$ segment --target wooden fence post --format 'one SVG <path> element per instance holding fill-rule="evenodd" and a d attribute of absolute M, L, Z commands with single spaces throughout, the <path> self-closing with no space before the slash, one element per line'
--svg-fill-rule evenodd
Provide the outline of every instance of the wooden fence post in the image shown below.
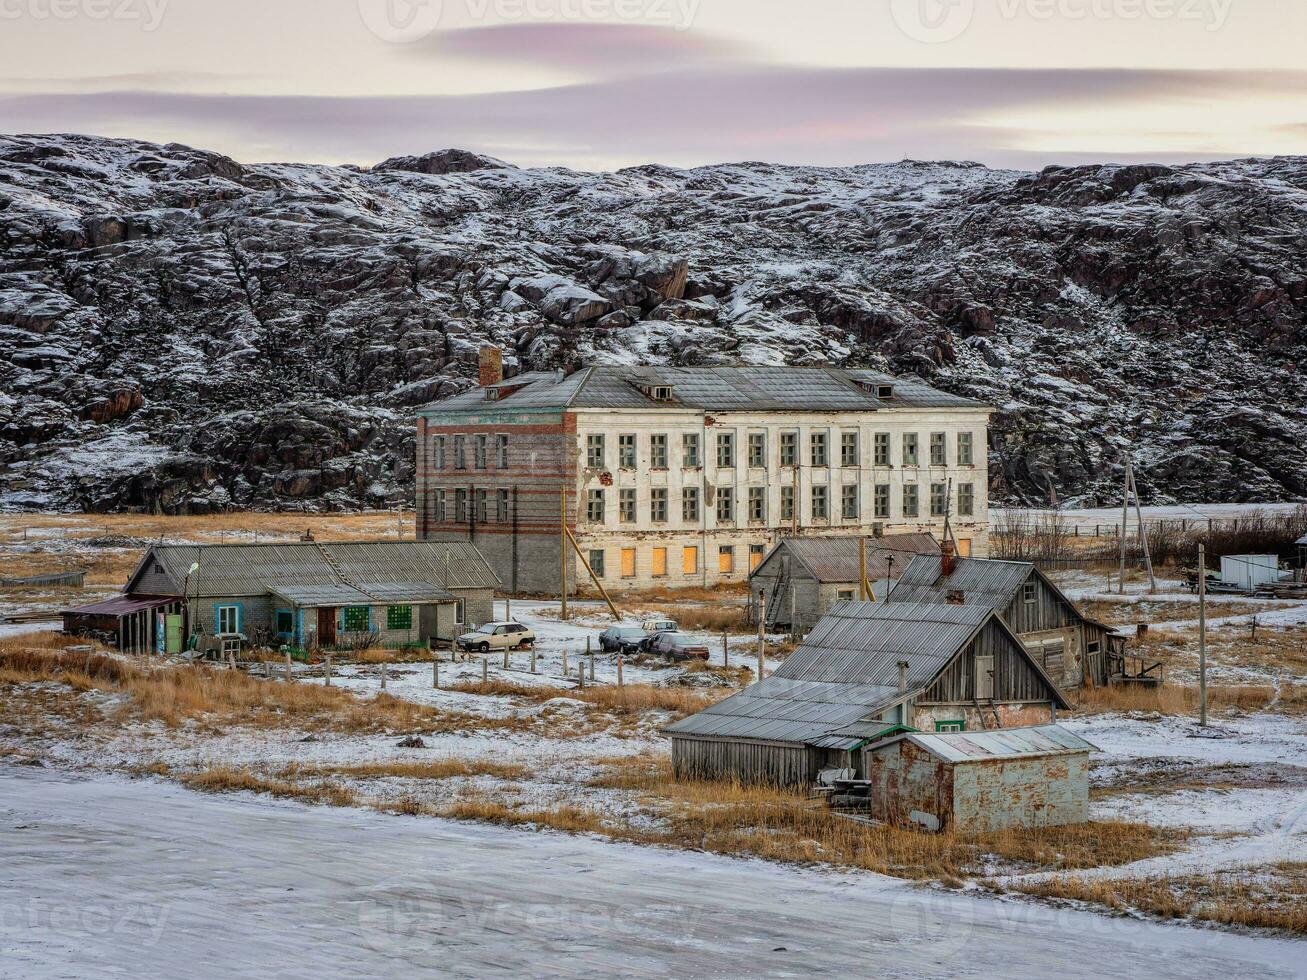
<path fill-rule="evenodd" d="M 565 646 L 562 652 L 562 668 L 563 676 L 567 678 L 569 671 L 567 650 Z"/>
<path fill-rule="evenodd" d="M 331 654 L 327 654 L 325 658 L 325 686 L 330 687 L 332 678 L 332 658 Z"/>
<path fill-rule="evenodd" d="M 531 651 L 531 674 L 537 674 L 537 652 L 533 643 Z"/>
<path fill-rule="evenodd" d="M 437 690 L 440 688 L 439 671 L 439 660 L 434 658 L 433 659 L 433 689 Z"/>
<path fill-rule="evenodd" d="M 292 662 L 291 653 L 288 650 L 285 654 L 285 679 L 287 683 L 293 681 Z"/>
<path fill-rule="evenodd" d="M 503 667 L 506 671 L 510 666 L 510 653 L 508 648 L 505 648 L 503 654 Z"/>
<path fill-rule="evenodd" d="M 481 657 L 482 677 L 482 684 L 484 685 L 488 684 L 488 657 Z"/>
<path fill-rule="evenodd" d="M 388 665 L 384 660 L 381 664 L 381 690 L 384 692 L 387 688 Z"/>
<path fill-rule="evenodd" d="M 584 689 L 586 685 L 585 676 L 585 668 L 584 661 L 578 664 L 578 685 L 580 689 Z"/>
<path fill-rule="evenodd" d="M 589 658 L 589 680 L 593 683 L 595 680 L 595 658 L 593 654 Z"/>
<path fill-rule="evenodd" d="M 624 684 L 623 673 L 623 657 L 619 654 L 616 662 L 617 670 L 617 683 L 620 689 Z"/>
<path fill-rule="evenodd" d="M 729 667 L 729 641 L 727 632 L 723 630 L 722 639 L 722 644 L 723 658 L 722 667 Z"/>

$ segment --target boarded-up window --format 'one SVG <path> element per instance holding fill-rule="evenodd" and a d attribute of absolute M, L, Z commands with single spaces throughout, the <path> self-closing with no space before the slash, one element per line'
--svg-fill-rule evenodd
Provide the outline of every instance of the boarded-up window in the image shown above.
<path fill-rule="evenodd" d="M 765 546 L 761 545 L 750 545 L 750 567 L 751 571 L 757 569 L 761 564 L 765 555 Z"/>
<path fill-rule="evenodd" d="M 666 547 L 655 547 L 652 552 L 652 575 L 656 577 L 662 577 L 667 575 L 668 552 Z"/>
<path fill-rule="evenodd" d="M 699 559 L 699 551 L 697 547 L 693 546 L 688 546 L 683 549 L 683 572 L 687 575 L 692 575 L 698 573 Z"/>
<path fill-rule="evenodd" d="M 387 606 L 387 630 L 412 630 L 412 607 L 407 605 Z"/>
<path fill-rule="evenodd" d="M 636 574 L 636 549 L 632 548 L 623 548 L 621 551 L 621 575 L 625 578 L 633 578 Z"/>
<path fill-rule="evenodd" d="M 966 558 L 971 556 L 972 552 L 972 539 L 966 538 L 959 538 L 957 541 L 957 550 L 958 556 Z"/>
<path fill-rule="evenodd" d="M 733 546 L 721 546 L 719 549 L 719 572 L 723 574 L 728 574 L 734 572 L 734 562 L 735 554 Z"/>

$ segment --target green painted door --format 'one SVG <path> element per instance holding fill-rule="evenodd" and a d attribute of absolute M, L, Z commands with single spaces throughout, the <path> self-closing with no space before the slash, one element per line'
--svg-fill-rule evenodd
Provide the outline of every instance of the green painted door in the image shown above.
<path fill-rule="evenodd" d="M 165 616 L 166 638 L 166 652 L 170 654 L 179 654 L 182 649 L 182 616 L 178 614 Z"/>

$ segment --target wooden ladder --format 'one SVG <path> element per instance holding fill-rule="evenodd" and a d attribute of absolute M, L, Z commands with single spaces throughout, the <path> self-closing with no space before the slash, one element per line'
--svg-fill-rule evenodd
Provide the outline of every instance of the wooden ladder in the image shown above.
<path fill-rule="evenodd" d="M 332 555 L 321 543 L 315 541 L 315 546 L 325 561 L 342 583 L 353 588 L 377 602 L 382 601 L 379 597 L 345 575 Z"/>
<path fill-rule="evenodd" d="M 974 701 L 980 718 L 983 730 L 1001 729 L 1003 725 L 994 700 L 983 703 L 979 700 Z"/>

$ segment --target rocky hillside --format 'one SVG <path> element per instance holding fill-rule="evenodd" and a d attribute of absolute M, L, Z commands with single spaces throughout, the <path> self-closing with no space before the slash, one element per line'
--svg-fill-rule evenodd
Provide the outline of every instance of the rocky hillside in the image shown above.
<path fill-rule="evenodd" d="M 248 164 L 181 146 L 66 136 L 0 138 L 0 506 L 85 508 L 359 507 L 404 499 L 411 493 L 413 408 L 471 385 L 478 346 L 489 339 L 505 347 L 510 368 L 558 368 L 593 362 L 875 364 L 998 405 L 991 449 L 996 494 L 1011 501 L 1108 502 L 1125 452 L 1139 462 L 1141 487 L 1154 500 L 1266 501 L 1307 495 L 1307 159 L 1281 159 L 1189 166 L 1098 166 L 1016 174 L 967 164 L 906 163 L 833 169 L 747 164 L 680 170 L 650 166 L 608 174 L 528 170 L 456 149 L 359 168 Z"/>

